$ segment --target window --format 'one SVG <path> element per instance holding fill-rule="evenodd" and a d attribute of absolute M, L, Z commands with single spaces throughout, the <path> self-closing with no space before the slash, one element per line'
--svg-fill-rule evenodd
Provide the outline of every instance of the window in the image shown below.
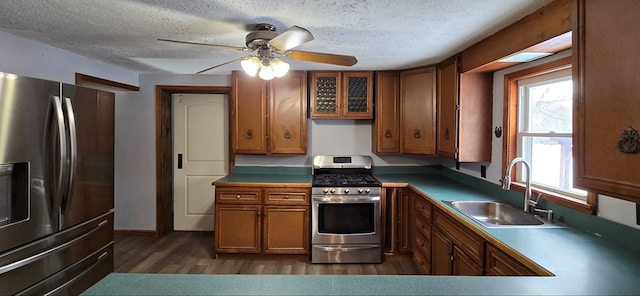
<path fill-rule="evenodd" d="M 531 165 L 531 182 L 534 193 L 541 193 L 544 199 L 585 212 L 593 213 L 595 201 L 593 196 L 584 191 L 573 187 L 572 125 L 573 117 L 573 88 L 571 72 L 571 57 L 558 60 L 505 75 L 505 132 L 503 162 L 505 164 L 515 157 L 524 157 Z M 519 166 L 512 177 L 515 181 L 524 183 L 524 168 Z"/>
<path fill-rule="evenodd" d="M 531 164 L 532 170 L 531 184 L 563 194 L 567 194 L 580 199 L 586 199 L 586 191 L 573 188 L 572 125 L 572 111 L 573 105 L 571 68 L 552 72 L 518 81 L 518 113 L 517 154 L 525 158 Z M 517 176 L 517 180 L 522 180 L 522 172 L 520 169 Z"/>

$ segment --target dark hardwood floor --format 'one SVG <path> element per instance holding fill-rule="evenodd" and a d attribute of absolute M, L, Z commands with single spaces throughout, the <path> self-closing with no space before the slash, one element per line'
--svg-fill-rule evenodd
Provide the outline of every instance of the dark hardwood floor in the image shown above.
<path fill-rule="evenodd" d="M 247 257 L 241 256 L 224 259 L 215 259 L 213 240 L 213 233 L 207 232 L 173 232 L 160 239 L 154 237 L 119 233 L 115 234 L 115 253 L 114 272 L 129 273 L 221 274 L 338 274 L 361 275 L 388 275 L 419 274 L 410 257 L 402 255 L 387 256 L 385 261 L 380 264 L 311 264 L 308 258 L 267 258 L 256 256 Z"/>

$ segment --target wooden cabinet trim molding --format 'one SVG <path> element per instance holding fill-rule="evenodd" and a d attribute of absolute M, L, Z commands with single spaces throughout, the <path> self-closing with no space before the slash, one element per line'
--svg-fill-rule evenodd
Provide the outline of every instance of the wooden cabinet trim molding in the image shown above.
<path fill-rule="evenodd" d="M 571 47 L 572 17 L 571 0 L 556 0 L 545 6 L 464 50 L 462 54 L 462 72 L 472 71 L 486 71 L 490 72 L 515 65 L 517 63 L 499 63 L 498 60 L 519 52 L 558 52 Z M 526 35 L 522 32 L 531 32 Z"/>

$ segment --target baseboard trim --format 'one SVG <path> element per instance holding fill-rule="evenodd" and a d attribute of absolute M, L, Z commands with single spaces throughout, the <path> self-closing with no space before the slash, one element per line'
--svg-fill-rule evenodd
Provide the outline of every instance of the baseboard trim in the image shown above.
<path fill-rule="evenodd" d="M 114 234 L 136 235 L 145 236 L 151 236 L 156 237 L 157 235 L 155 230 L 114 230 Z"/>

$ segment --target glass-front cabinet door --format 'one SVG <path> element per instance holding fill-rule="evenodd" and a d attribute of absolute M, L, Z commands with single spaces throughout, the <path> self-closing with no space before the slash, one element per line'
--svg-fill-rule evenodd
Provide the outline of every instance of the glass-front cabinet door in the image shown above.
<path fill-rule="evenodd" d="M 371 119 L 373 114 L 373 106 L 372 102 L 373 98 L 372 83 L 373 72 L 343 72 L 343 81 L 345 86 L 343 90 L 344 107 L 342 116 L 346 118 L 363 119 Z"/>
<path fill-rule="evenodd" d="M 340 117 L 340 105 L 338 95 L 341 93 L 340 72 L 313 72 L 311 76 L 311 104 L 312 108 L 311 113 L 311 118 L 335 118 Z"/>
<path fill-rule="evenodd" d="M 337 119 L 341 118 L 358 119 L 371 119 L 373 114 L 373 72 L 334 72 L 330 71 L 328 72 L 311 72 L 311 117 L 317 119 Z"/>

